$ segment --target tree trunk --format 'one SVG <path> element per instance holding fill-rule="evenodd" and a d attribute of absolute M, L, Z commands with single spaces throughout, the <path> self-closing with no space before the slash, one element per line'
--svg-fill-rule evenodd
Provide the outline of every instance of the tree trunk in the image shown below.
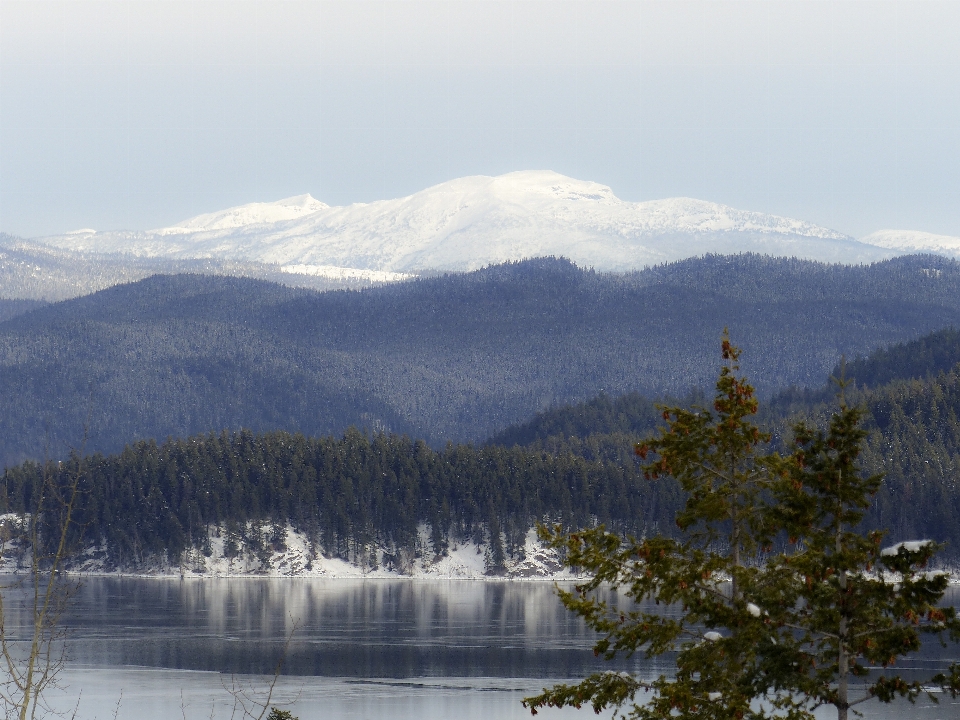
<path fill-rule="evenodd" d="M 841 569 L 839 573 L 839 586 L 841 593 L 841 611 L 838 632 L 838 720 L 848 720 L 849 702 L 849 657 L 846 642 L 848 629 L 846 601 L 847 579 L 847 569 Z M 842 535 L 843 527 L 840 518 L 841 506 L 837 511 L 835 551 L 838 558 L 842 552 Z M 842 479 L 842 474 L 838 478 L 838 499 L 840 494 Z"/>

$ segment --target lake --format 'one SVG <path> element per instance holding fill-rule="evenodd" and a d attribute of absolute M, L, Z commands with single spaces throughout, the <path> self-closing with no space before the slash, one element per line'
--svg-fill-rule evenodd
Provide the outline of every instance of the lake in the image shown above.
<path fill-rule="evenodd" d="M 156 718 L 230 718 L 232 697 L 225 687 L 236 681 L 255 693 L 268 687 L 262 676 L 271 675 L 292 632 L 275 698 L 301 720 L 327 718 L 415 720 L 529 718 L 519 699 L 555 682 L 578 678 L 597 669 L 625 670 L 651 676 L 665 669 L 639 659 L 610 665 L 592 657 L 593 634 L 557 601 L 552 584 L 544 582 L 303 579 L 173 579 L 85 577 L 65 620 L 70 661 L 62 677 L 65 688 L 53 701 L 59 708 L 73 707 L 79 697 L 78 718 Z M 869 718 L 960 718 L 960 705 L 945 697 L 939 705 L 865 706 Z M 956 648 L 933 648 L 906 665 L 921 668 L 957 655 Z M 24 618 L 12 596 L 6 604 L 8 629 L 23 627 Z M 538 717 L 594 717 L 591 710 L 542 712 Z M 960 594 L 952 589 L 950 602 L 960 602 Z"/>

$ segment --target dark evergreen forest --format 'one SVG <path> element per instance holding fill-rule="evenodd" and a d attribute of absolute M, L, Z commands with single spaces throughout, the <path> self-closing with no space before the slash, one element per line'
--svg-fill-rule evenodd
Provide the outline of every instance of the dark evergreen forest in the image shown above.
<path fill-rule="evenodd" d="M 490 572 L 498 572 L 506 559 L 523 552 L 523 537 L 536 521 L 552 520 L 574 527 L 603 523 L 620 531 L 637 534 L 672 533 L 681 495 L 672 481 L 645 481 L 638 472 L 631 445 L 658 427 L 662 416 L 653 402 L 635 393 L 617 397 L 603 395 L 585 403 L 552 409 L 494 436 L 485 446 L 449 445 L 439 451 L 406 436 L 350 430 L 340 437 L 309 438 L 288 432 L 225 432 L 163 442 L 139 441 L 112 455 L 95 454 L 83 459 L 81 500 L 77 510 L 77 542 L 106 545 L 110 563 L 129 568 L 149 557 L 162 556 L 173 562 L 187 550 L 206 551 L 211 528 L 224 528 L 235 551 L 267 551 L 281 541 L 271 529 L 289 523 L 306 534 L 321 553 L 364 564 L 374 546 L 381 549 L 384 563 L 404 570 L 416 555 L 443 555 L 450 543 L 464 538 L 490 542 Z M 960 356 L 960 334 L 947 330 L 858 359 L 834 373 L 849 378 L 848 400 L 866 406 L 869 436 L 863 462 L 868 471 L 883 471 L 887 477 L 866 519 L 867 526 L 890 529 L 890 541 L 927 537 L 950 543 L 945 558 L 960 560 L 960 421 L 960 362 L 945 368 L 946 358 Z M 791 424 L 801 417 L 823 425 L 835 405 L 836 386 L 825 382 L 817 390 L 784 392 L 761 407 L 761 422 L 773 430 L 775 446 L 787 449 Z M 5 471 L 0 502 L 6 510 L 22 511 L 31 507 L 44 471 L 65 484 L 77 470 L 77 456 L 63 463 L 25 463 Z M 710 405 L 701 392 L 669 403 Z M 426 526 L 428 543 L 417 531 Z"/>
<path fill-rule="evenodd" d="M 949 543 L 947 554 L 953 561 L 960 558 L 960 434 L 960 333 L 948 328 L 908 343 L 900 343 L 833 369 L 832 377 L 847 379 L 846 400 L 866 407 L 866 426 L 870 433 L 863 457 L 866 470 L 885 473 L 885 480 L 865 521 L 870 528 L 888 528 L 892 541 L 928 537 Z M 625 462 L 635 438 L 653 433 L 661 422 L 656 403 L 635 393 L 616 398 L 601 396 L 591 401 L 538 414 L 532 421 L 509 428 L 492 438 L 491 443 L 521 444 L 528 449 L 552 453 L 573 453 L 588 458 Z M 793 423 L 802 418 L 824 427 L 836 406 L 837 385 L 832 380 L 812 389 L 788 389 L 761 404 L 758 422 L 772 431 L 774 447 L 787 452 Z M 700 392 L 677 401 L 665 400 L 669 404 L 709 406 Z"/>
<path fill-rule="evenodd" d="M 75 544 L 84 546 L 106 544 L 108 560 L 114 567 L 135 567 L 146 559 L 161 557 L 176 563 L 186 549 L 209 551 L 209 534 L 215 525 L 225 529 L 234 551 L 264 551 L 281 541 L 262 528 L 290 525 L 303 532 L 323 554 L 365 564 L 375 546 L 391 566 L 402 569 L 421 554 L 444 555 L 452 538 L 490 542 L 490 572 L 501 569 L 505 558 L 522 552 L 525 536 L 534 523 L 548 518 L 574 527 L 602 523 L 638 534 L 656 531 L 662 518 L 670 518 L 679 505 L 678 489 L 667 484 L 655 488 L 640 482 L 631 456 L 626 463 L 597 462 L 573 452 L 549 453 L 521 448 L 454 446 L 436 452 L 422 442 L 395 435 L 367 435 L 351 429 L 343 437 L 311 439 L 282 432 L 255 435 L 246 431 L 178 440 L 135 443 L 113 456 L 96 455 L 83 459 L 80 499 L 74 511 Z M 6 470 L 0 504 L 18 513 L 32 508 L 45 472 L 62 488 L 76 475 L 80 460 L 76 456 L 65 463 L 27 464 Z M 44 514 L 46 538 L 57 539 L 58 512 Z M 429 527 L 429 544 L 424 547 L 417 532 L 421 523 Z"/>
<path fill-rule="evenodd" d="M 37 300 L 21 299 L 4 299 L 0 298 L 0 323 L 44 306 L 46 302 Z"/>
<path fill-rule="evenodd" d="M 938 257 L 914 256 L 858 267 L 746 255 L 694 259 L 623 275 L 594 273 L 557 259 L 540 259 L 360 291 L 313 292 L 250 279 L 185 275 L 159 276 L 22 313 L 0 324 L 0 465 L 65 458 L 89 430 L 85 450 L 112 454 L 137 440 L 187 437 L 215 430 L 286 431 L 310 436 L 341 435 L 349 426 L 422 438 L 433 448 L 442 448 L 447 441 L 477 443 L 544 410 L 604 395 L 682 396 L 693 388 L 709 388 L 716 374 L 716 345 L 724 326 L 747 352 L 744 368 L 765 399 L 788 386 L 819 386 L 842 354 L 854 357 L 946 327 L 960 327 L 960 263 Z"/>

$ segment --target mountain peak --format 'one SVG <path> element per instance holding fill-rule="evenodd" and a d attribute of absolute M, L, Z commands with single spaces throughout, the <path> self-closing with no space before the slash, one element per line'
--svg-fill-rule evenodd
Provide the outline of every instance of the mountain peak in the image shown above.
<path fill-rule="evenodd" d="M 607 185 L 573 178 L 548 170 L 521 170 L 497 176 L 475 175 L 447 181 L 402 198 L 331 207 L 305 194 L 269 203 L 251 203 L 191 218 L 171 227 L 139 234 L 99 233 L 92 236 L 62 236 L 44 241 L 62 248 L 177 258 L 203 258 L 270 263 L 286 267 L 336 268 L 395 273 L 474 270 L 487 265 L 544 256 L 566 257 L 581 266 L 608 271 L 625 271 L 706 254 L 756 253 L 844 263 L 872 262 L 894 256 L 895 251 L 859 242 L 836 231 L 799 220 L 733 208 L 721 204 L 683 197 L 641 202 L 621 201 Z"/>
<path fill-rule="evenodd" d="M 595 182 L 579 180 L 548 170 L 529 170 L 527 171 L 516 171 L 491 178 L 498 190 L 503 193 L 520 192 L 533 192 L 568 201 L 576 201 L 622 203 L 614 194 L 610 187 Z"/>
<path fill-rule="evenodd" d="M 256 202 L 229 208 L 221 211 L 200 215 L 181 222 L 171 227 L 150 231 L 150 234 L 171 235 L 242 228 L 249 225 L 283 222 L 298 219 L 330 207 L 315 199 L 309 194 L 303 194 L 272 202 Z"/>

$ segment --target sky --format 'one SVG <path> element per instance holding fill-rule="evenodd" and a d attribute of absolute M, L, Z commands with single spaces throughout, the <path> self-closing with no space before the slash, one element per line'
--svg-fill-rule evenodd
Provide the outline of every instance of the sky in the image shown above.
<path fill-rule="evenodd" d="M 175 0 L 0 0 L 0 230 L 27 238 L 77 229 L 151 229 L 229 206 L 307 193 L 332 205 L 399 197 L 456 177 L 543 168 L 609 185 L 619 198 L 634 201 L 684 196 L 807 220 L 859 237 L 884 227 L 960 234 L 960 2 L 720 1 L 619 2 L 554 0 L 328 1 Z"/>

